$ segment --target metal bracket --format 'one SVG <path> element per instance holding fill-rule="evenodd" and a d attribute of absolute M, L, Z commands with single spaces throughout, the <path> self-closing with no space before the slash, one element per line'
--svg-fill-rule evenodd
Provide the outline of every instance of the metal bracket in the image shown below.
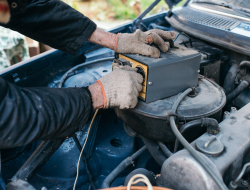
<path fill-rule="evenodd" d="M 144 16 L 154 8 L 161 0 L 155 0 L 148 8 L 133 21 L 132 26 L 133 27 L 129 27 L 130 30 L 133 34 L 137 29 L 141 29 L 141 24 L 143 23 L 141 23 Z"/>

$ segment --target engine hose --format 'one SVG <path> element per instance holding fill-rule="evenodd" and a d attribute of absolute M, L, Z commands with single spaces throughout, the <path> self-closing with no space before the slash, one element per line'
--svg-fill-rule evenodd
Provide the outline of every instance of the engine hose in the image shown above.
<path fill-rule="evenodd" d="M 156 141 L 151 140 L 144 137 L 140 135 L 138 136 L 140 137 L 147 148 L 149 152 L 154 159 L 159 165 L 160 166 L 162 166 L 166 159 L 168 159 L 168 155 L 167 157 L 160 148 Z"/>
<path fill-rule="evenodd" d="M 239 69 L 239 65 L 234 62 L 233 61 L 232 65 L 225 78 L 225 81 L 223 87 L 225 91 L 226 95 L 227 95 L 233 91 L 234 89 L 235 80 L 237 73 Z"/>
<path fill-rule="evenodd" d="M 168 157 L 172 156 L 173 154 L 167 147 L 163 142 L 159 142 L 158 140 L 158 144 L 165 155 Z"/>
<path fill-rule="evenodd" d="M 232 101 L 238 96 L 247 88 L 249 87 L 249 82 L 248 82 L 244 80 L 243 81 L 242 80 L 238 86 L 237 86 L 235 90 L 234 90 L 229 94 L 226 96 L 227 100 L 227 102 L 231 102 Z"/>
<path fill-rule="evenodd" d="M 128 167 L 134 163 L 133 161 L 139 157 L 145 150 L 147 150 L 146 146 L 144 146 L 136 152 L 130 157 L 129 157 L 124 160 L 109 174 L 105 179 L 102 184 L 102 189 L 109 188 L 115 179 Z"/>
<path fill-rule="evenodd" d="M 200 163 L 203 167 L 209 174 L 213 179 L 221 190 L 228 190 L 228 189 L 224 183 L 216 174 L 207 163 L 196 151 L 185 139 L 181 134 L 178 129 L 175 122 L 175 118 L 174 116 L 170 116 L 170 123 L 172 130 L 176 137 L 181 143 L 189 152 L 195 159 L 196 161 Z M 176 113 L 178 107 L 182 100 L 191 92 L 192 92 L 192 88 L 189 88 L 181 94 L 175 102 L 171 110 L 172 113 Z"/>
<path fill-rule="evenodd" d="M 182 126 L 179 130 L 180 133 L 182 134 L 189 129 L 194 127 L 198 127 L 202 125 L 202 123 L 201 119 L 197 119 L 199 120 L 194 120 L 189 122 Z M 176 139 L 174 149 L 174 153 L 176 153 L 178 149 L 179 145 L 179 141 L 177 137 Z"/>
<path fill-rule="evenodd" d="M 155 176 L 152 172 L 150 172 L 147 170 L 143 168 L 137 168 L 127 175 L 126 180 L 125 178 L 124 186 L 127 186 L 131 178 L 135 175 L 140 174 L 144 175 L 149 179 L 150 183 L 154 186 L 156 185 L 156 181 Z M 145 186 L 145 184 L 143 183 L 138 183 L 136 184 L 132 185 L 134 186 Z"/>
<path fill-rule="evenodd" d="M 76 66 L 67 71 L 62 77 L 60 81 L 57 86 L 59 87 L 57 88 L 62 88 L 63 85 L 65 81 L 69 75 L 70 74 L 74 72 L 78 69 L 86 66 L 92 64 L 100 62 L 109 61 L 113 60 L 115 58 L 113 57 L 106 57 L 108 58 L 104 58 L 88 62 L 83 63 Z"/>
<path fill-rule="evenodd" d="M 213 135 L 217 134 L 220 130 L 217 120 L 212 118 L 201 118 L 203 119 L 194 120 L 187 123 L 180 128 L 180 133 L 182 134 L 187 130 L 194 127 L 206 127 L 207 129 L 207 133 Z M 174 154 L 178 149 L 179 143 L 179 140 L 176 138 L 174 150 Z"/>

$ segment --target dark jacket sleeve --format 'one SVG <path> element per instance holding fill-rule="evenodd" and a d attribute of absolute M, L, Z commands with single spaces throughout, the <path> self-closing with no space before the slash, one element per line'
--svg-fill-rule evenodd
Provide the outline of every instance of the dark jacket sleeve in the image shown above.
<path fill-rule="evenodd" d="M 1 78 L 0 79 L 0 85 L 1 89 L 0 94 L 0 149 L 26 145 L 27 144 L 39 140 L 47 140 L 63 138 L 73 134 L 84 126 L 84 124 L 88 121 L 92 107 L 90 92 L 82 88 L 66 88 L 62 89 L 50 88 L 22 88 L 9 83 Z"/>
<path fill-rule="evenodd" d="M 3 26 L 19 32 L 33 39 L 70 54 L 75 54 L 85 41 L 89 39 L 89 38 L 96 28 L 96 24 L 82 14 L 60 0 L 8 0 L 10 8 L 11 14 L 11 18 L 9 23 Z"/>

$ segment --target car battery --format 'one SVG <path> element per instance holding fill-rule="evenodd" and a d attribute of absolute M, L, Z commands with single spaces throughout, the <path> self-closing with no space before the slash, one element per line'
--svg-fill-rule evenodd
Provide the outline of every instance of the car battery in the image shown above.
<path fill-rule="evenodd" d="M 147 103 L 151 102 L 171 96 L 175 95 L 184 91 L 190 87 L 196 87 L 198 82 L 198 78 L 201 56 L 199 52 L 182 46 L 178 46 L 178 48 L 172 48 L 166 53 L 161 52 L 160 57 L 158 58 L 153 58 L 140 55 L 136 54 L 117 54 L 113 62 L 122 65 L 128 65 L 134 68 L 138 68 L 137 72 L 141 74 L 144 78 L 142 91 L 139 94 L 139 98 Z"/>

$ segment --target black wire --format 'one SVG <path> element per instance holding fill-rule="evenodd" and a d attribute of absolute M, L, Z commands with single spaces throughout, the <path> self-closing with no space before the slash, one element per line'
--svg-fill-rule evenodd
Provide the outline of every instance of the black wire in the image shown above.
<path fill-rule="evenodd" d="M 16 154 L 15 155 L 15 156 L 1 160 L 1 163 L 5 163 L 14 159 L 21 155 L 27 148 L 29 145 L 26 146 L 20 151 Z"/>
<path fill-rule="evenodd" d="M 63 85 L 66 79 L 68 78 L 69 74 L 73 73 L 78 69 L 86 66 L 92 64 L 100 62 L 109 61 L 113 60 L 115 58 L 113 57 L 106 57 L 108 58 L 104 58 L 92 61 L 86 62 L 85 62 L 74 67 L 69 70 L 62 76 L 60 81 L 57 86 L 58 88 L 62 88 Z"/>
<path fill-rule="evenodd" d="M 86 171 L 88 176 L 89 176 L 89 180 L 92 188 L 94 190 L 96 190 L 96 188 L 94 184 L 92 175 L 89 169 L 88 164 L 85 153 L 84 152 L 82 153 L 83 157 L 82 158 L 84 162 Z M 81 152 L 82 148 L 82 147 L 77 137 L 73 137 L 73 139 L 79 151 Z"/>
<path fill-rule="evenodd" d="M 182 35 L 183 35 L 187 37 L 188 38 L 189 38 L 190 47 L 193 48 L 192 40 L 191 37 L 186 34 L 187 33 L 182 32 L 180 33 L 179 33 L 175 39 L 173 41 L 175 42 L 181 34 Z"/>

